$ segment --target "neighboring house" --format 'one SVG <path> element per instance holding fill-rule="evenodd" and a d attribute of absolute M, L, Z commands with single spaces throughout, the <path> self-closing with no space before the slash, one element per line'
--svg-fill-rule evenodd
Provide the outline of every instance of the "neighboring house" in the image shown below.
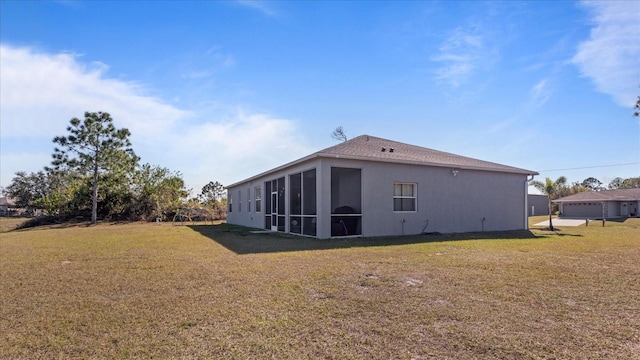
<path fill-rule="evenodd" d="M 622 189 L 595 191 L 583 192 L 557 199 L 552 202 L 558 203 L 561 216 L 566 217 L 589 218 L 594 219 L 626 217 L 630 216 L 635 217 L 639 216 L 640 202 L 640 187 L 633 189 Z"/>
<path fill-rule="evenodd" d="M 527 202 L 528 202 L 528 216 L 541 215 L 549 215 L 548 196 L 544 195 L 536 194 L 529 194 Z"/>
<path fill-rule="evenodd" d="M 6 215 L 9 213 L 9 209 L 14 209 L 15 207 L 15 202 L 14 200 L 7 197 L 0 197 L 0 215 Z"/>
<path fill-rule="evenodd" d="M 439 232 L 443 233 L 527 229 L 527 196 L 528 182 L 537 172 L 461 156 L 366 135 L 363 135 L 228 186 L 228 223 L 320 238 L 351 236 L 385 236 Z"/>

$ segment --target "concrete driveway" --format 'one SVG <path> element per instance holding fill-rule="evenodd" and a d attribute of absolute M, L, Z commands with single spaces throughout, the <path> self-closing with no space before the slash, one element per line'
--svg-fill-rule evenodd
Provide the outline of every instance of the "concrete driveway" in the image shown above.
<path fill-rule="evenodd" d="M 582 219 L 560 218 L 553 218 L 552 220 L 554 227 L 571 226 L 578 226 L 582 225 L 586 223 L 586 219 Z M 548 227 L 549 227 L 549 221 L 548 219 L 544 221 L 539 223 L 534 224 L 533 226 Z"/>

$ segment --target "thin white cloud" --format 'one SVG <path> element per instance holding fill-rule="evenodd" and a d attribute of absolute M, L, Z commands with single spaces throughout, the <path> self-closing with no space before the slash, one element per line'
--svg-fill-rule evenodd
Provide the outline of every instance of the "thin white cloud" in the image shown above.
<path fill-rule="evenodd" d="M 436 80 L 446 83 L 453 87 L 457 87 L 465 83 L 474 72 L 490 63 L 495 56 L 495 50 L 487 45 L 485 39 L 477 28 L 468 29 L 457 28 L 449 34 L 438 49 L 438 53 L 430 58 L 441 65 L 436 71 Z"/>
<path fill-rule="evenodd" d="M 503 132 L 507 130 L 513 126 L 517 121 L 519 119 L 515 118 L 507 118 L 509 119 L 501 120 L 497 121 L 493 123 L 487 125 L 485 132 L 490 135 L 497 134 L 503 134 Z"/>
<path fill-rule="evenodd" d="M 16 171 L 37 171 L 48 165 L 53 147 L 52 138 L 57 135 L 64 135 L 70 119 L 74 117 L 83 118 L 85 111 L 107 111 L 112 115 L 116 128 L 126 127 L 131 131 L 134 150 L 142 157 L 142 161 L 180 171 L 187 183 L 202 186 L 213 179 L 225 183 L 236 181 L 308 153 L 299 134 L 294 121 L 234 108 L 211 100 L 216 105 L 209 108 L 180 109 L 160 99 L 147 95 L 147 89 L 141 85 L 108 77 L 108 66 L 99 62 L 85 64 L 80 56 L 66 53 L 52 54 L 35 51 L 29 48 L 0 44 L 0 138 L 2 145 L 0 156 L 2 165 L 0 183 L 6 187 Z"/>
<path fill-rule="evenodd" d="M 640 82 L 640 13 L 640 3 L 636 1 L 617 1 L 585 2 L 581 3 L 590 13 L 593 24 L 590 34 L 589 39 L 580 44 L 572 61 L 579 69 L 582 75 L 591 79 L 598 91 L 612 96 L 616 103 L 622 106 L 631 107 L 635 102 Z"/>
<path fill-rule="evenodd" d="M 237 0 L 236 2 L 241 5 L 248 8 L 258 11 L 268 16 L 276 16 L 277 12 L 265 1 L 261 0 Z"/>
<path fill-rule="evenodd" d="M 210 78 L 223 69 L 233 68 L 236 64 L 235 58 L 233 56 L 222 51 L 221 47 L 215 46 L 200 54 L 195 55 L 188 60 L 181 59 L 180 61 L 186 62 L 181 71 L 183 79 L 201 79 Z"/>
<path fill-rule="evenodd" d="M 550 98 L 552 93 L 549 87 L 547 79 L 543 79 L 533 86 L 530 92 L 531 96 L 531 101 L 536 107 L 540 107 L 544 105 Z"/>
<path fill-rule="evenodd" d="M 235 64 L 235 60 L 233 56 L 229 54 L 223 52 L 221 48 L 217 46 L 208 49 L 205 54 L 219 64 L 224 67 L 233 67 Z"/>

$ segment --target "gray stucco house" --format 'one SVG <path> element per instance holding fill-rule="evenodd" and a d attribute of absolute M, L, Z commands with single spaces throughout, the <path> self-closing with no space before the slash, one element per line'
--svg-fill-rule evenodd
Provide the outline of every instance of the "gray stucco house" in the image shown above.
<path fill-rule="evenodd" d="M 425 232 L 440 232 L 444 233 L 527 229 L 527 195 L 528 183 L 536 172 L 370 136 L 363 135 L 228 186 L 228 223 L 320 238 L 352 236 L 383 236 L 417 234 Z"/>
<path fill-rule="evenodd" d="M 9 213 L 10 208 L 15 208 L 15 202 L 14 200 L 7 197 L 0 197 L 0 215 L 4 215 Z"/>
<path fill-rule="evenodd" d="M 528 194 L 528 216 L 543 215 L 549 215 L 548 196 L 539 194 Z"/>
<path fill-rule="evenodd" d="M 566 217 L 587 218 L 594 219 L 628 217 L 633 217 L 640 216 L 638 211 L 640 208 L 640 187 L 633 189 L 621 189 L 607 190 L 583 192 L 554 200 L 553 202 L 558 203 L 561 216 Z"/>

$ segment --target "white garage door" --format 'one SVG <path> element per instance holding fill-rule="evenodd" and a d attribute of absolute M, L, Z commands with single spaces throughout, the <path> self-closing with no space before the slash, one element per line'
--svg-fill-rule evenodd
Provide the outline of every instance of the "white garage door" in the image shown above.
<path fill-rule="evenodd" d="M 567 217 L 590 218 L 598 218 L 602 217 L 602 208 L 600 203 L 565 203 L 563 206 L 563 212 L 562 216 Z"/>

